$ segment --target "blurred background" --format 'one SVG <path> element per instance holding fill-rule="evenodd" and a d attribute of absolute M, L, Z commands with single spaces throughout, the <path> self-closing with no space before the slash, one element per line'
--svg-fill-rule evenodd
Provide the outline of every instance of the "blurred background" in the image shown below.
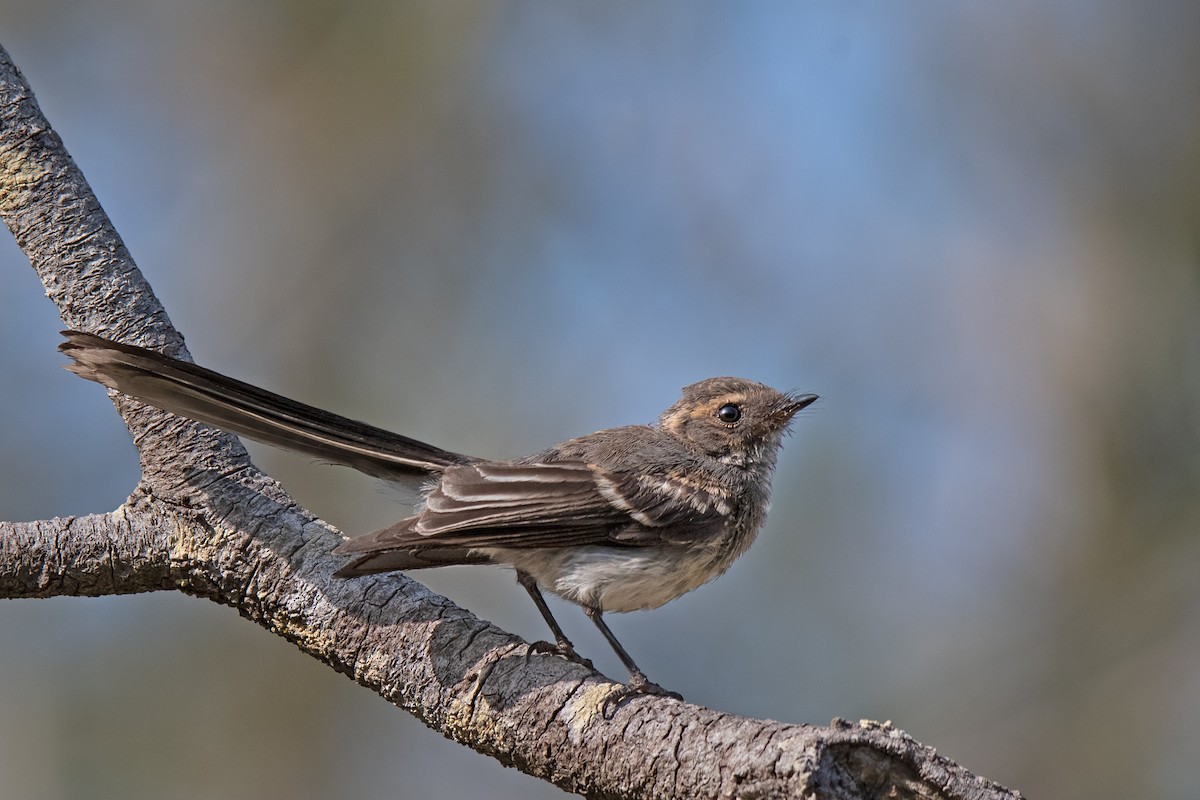
<path fill-rule="evenodd" d="M 657 611 L 612 617 L 611 624 L 651 678 L 718 710 L 795 722 L 885 718 L 976 772 L 1038 798 L 1194 798 L 1200 730 L 1200 4 L 1115 2 L 855 3 L 256 2 L 0 0 L 3 40 L 201 363 L 317 405 L 482 457 L 512 457 L 600 427 L 652 420 L 692 380 L 729 373 L 823 396 L 796 424 L 776 474 L 774 511 L 759 542 L 724 578 Z M 0 795 L 13 798 L 558 797 L 563 793 L 450 742 L 225 608 L 165 593 L 160 596 L 9 602 L 0 607 Z M 101 389 L 60 369 L 57 314 L 7 233 L 0 242 L 0 519 L 19 520 L 112 510 L 138 479 L 136 452 Z M 309 507 L 347 532 L 366 532 L 406 512 L 409 498 L 349 472 L 254 446 L 255 460 Z M 547 635 L 532 605 L 504 570 L 462 568 L 416 576 L 460 604 L 531 640 Z M 568 632 L 609 676 L 625 675 L 581 612 L 556 603 Z"/>

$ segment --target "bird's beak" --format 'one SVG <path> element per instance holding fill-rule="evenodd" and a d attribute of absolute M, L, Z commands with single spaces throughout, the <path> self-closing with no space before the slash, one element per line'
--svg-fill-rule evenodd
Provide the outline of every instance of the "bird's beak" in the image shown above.
<path fill-rule="evenodd" d="M 771 417 L 782 422 L 788 421 L 799 411 L 807 407 L 817 400 L 819 396 L 815 394 L 805 394 L 790 399 L 772 412 Z"/>

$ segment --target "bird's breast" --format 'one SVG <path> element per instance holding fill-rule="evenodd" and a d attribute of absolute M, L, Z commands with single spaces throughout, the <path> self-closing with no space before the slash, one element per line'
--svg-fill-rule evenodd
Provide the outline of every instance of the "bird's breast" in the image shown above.
<path fill-rule="evenodd" d="M 726 552 L 687 545 L 659 545 L 639 547 L 588 546 L 532 550 L 490 549 L 485 552 L 495 561 L 509 564 L 533 576 L 543 588 L 570 601 L 607 612 L 623 612 L 656 608 L 695 589 L 722 574 L 733 560 Z"/>

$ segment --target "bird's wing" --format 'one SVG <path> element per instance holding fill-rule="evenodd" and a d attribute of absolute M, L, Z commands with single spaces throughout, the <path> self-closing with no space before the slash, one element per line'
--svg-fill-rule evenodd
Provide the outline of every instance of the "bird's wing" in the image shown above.
<path fill-rule="evenodd" d="M 341 545 L 335 552 L 342 554 L 376 553 L 391 550 L 418 550 L 448 548 L 541 548 L 585 545 L 640 546 L 695 540 L 711 533 L 727 519 L 730 510 L 726 498 L 697 488 L 684 477 L 620 474 L 582 461 L 526 464 L 483 462 L 449 468 L 427 498 L 423 511 L 392 526 Z"/>

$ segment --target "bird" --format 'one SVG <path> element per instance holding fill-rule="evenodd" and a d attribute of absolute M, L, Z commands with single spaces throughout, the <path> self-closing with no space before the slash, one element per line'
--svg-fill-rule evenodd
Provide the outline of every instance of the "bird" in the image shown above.
<path fill-rule="evenodd" d="M 688 385 L 654 423 L 611 428 L 563 441 L 539 452 L 511 460 L 491 460 L 442 449 L 408 437 L 324 411 L 163 353 L 70 329 L 58 348 L 72 359 L 66 369 L 152 406 L 255 440 L 353 468 L 368 475 L 401 484 L 424 478 L 423 496 L 414 513 L 385 528 L 344 542 L 331 552 L 353 558 L 333 575 L 346 580 L 376 573 L 468 564 L 510 565 L 550 629 L 555 643 L 538 642 L 534 647 L 592 667 L 591 661 L 580 656 L 546 604 L 543 589 L 582 607 L 628 671 L 630 693 L 680 696 L 649 680 L 610 629 L 603 614 L 658 608 L 723 574 L 752 544 L 768 512 L 771 480 L 782 441 L 797 413 L 819 399 L 814 393 L 783 392 L 742 377 L 713 377 Z"/>

